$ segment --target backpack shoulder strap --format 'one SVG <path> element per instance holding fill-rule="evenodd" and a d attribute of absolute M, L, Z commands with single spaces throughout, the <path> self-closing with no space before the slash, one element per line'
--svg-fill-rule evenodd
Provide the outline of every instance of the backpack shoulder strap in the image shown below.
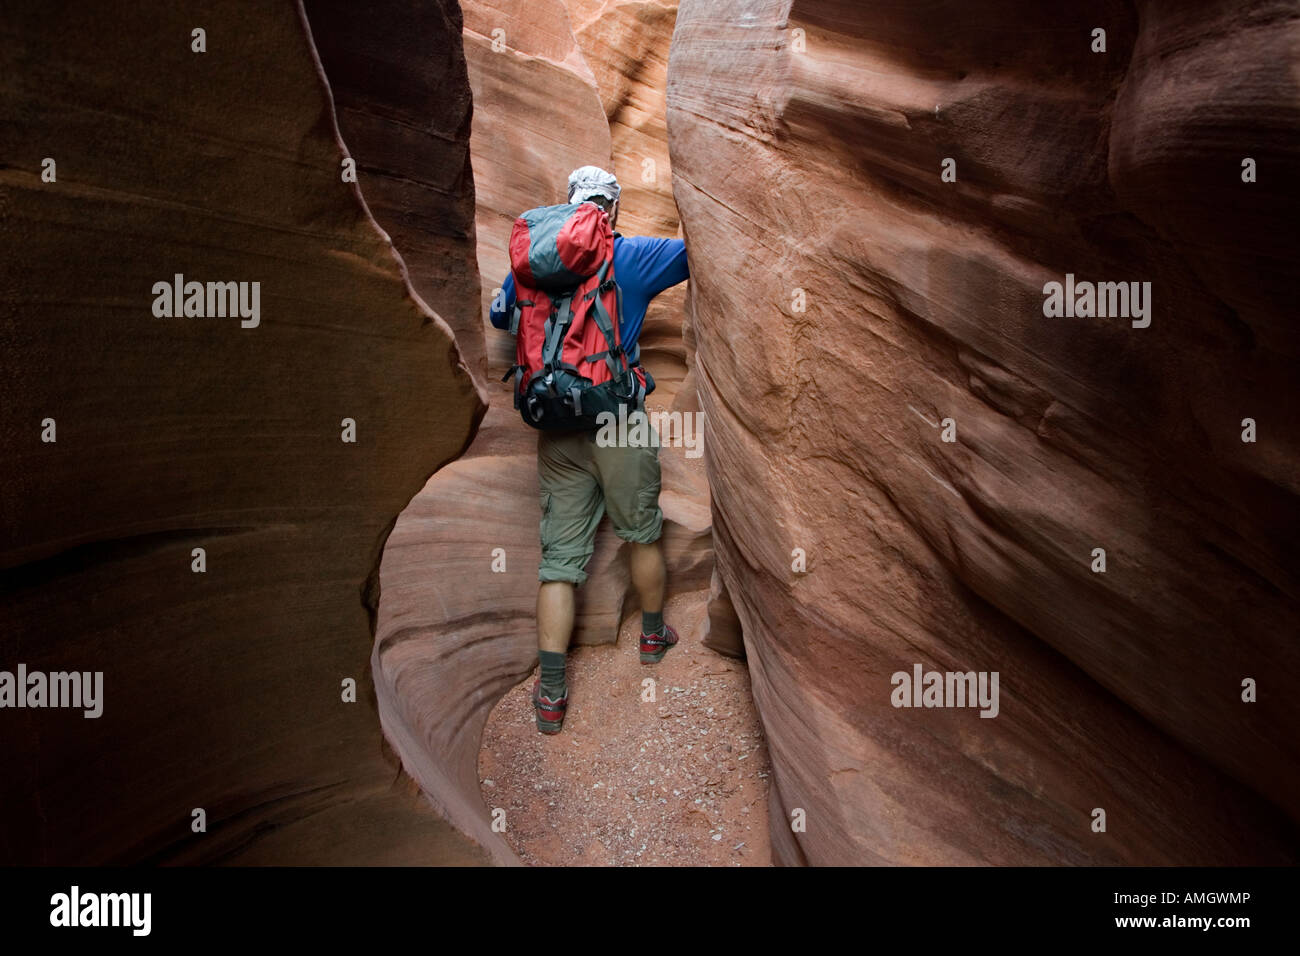
<path fill-rule="evenodd" d="M 612 255 L 601 266 L 597 273 L 598 281 L 595 287 L 586 294 L 585 298 L 592 299 L 592 314 L 608 346 L 606 351 L 585 357 L 587 361 L 605 360 L 612 376 L 616 377 L 621 372 L 614 358 L 621 358 L 624 370 L 627 366 L 625 353 L 617 339 L 617 331 L 600 295 L 612 285 L 616 292 L 616 300 L 621 314 L 621 292 L 614 278 L 606 279 L 605 277 L 612 263 Z"/>
<path fill-rule="evenodd" d="M 516 297 L 514 304 L 511 311 L 508 332 L 512 335 L 517 335 L 520 320 L 523 306 L 531 306 L 535 304 L 532 300 L 527 300 Z"/>
<path fill-rule="evenodd" d="M 568 293 L 559 298 L 551 315 L 547 320 L 542 358 L 543 367 L 549 367 L 554 363 L 562 342 L 573 317 L 572 300 L 572 293 Z"/>

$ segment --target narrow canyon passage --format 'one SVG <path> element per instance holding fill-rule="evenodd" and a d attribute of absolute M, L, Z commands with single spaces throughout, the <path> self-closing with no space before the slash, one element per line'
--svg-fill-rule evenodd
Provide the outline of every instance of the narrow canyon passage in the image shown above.
<path fill-rule="evenodd" d="M 655 667 L 641 666 L 635 643 L 641 615 L 628 577 L 626 549 L 605 519 L 582 587 L 569 661 L 572 710 L 562 733 L 552 738 L 537 731 L 530 696 L 537 660 L 535 606 L 539 552 L 537 433 L 521 423 L 501 374 L 515 361 L 514 339 L 486 323 L 486 310 L 508 271 L 507 245 L 513 220 L 527 208 L 565 201 L 566 177 L 577 166 L 596 164 L 616 174 L 623 189 L 617 228 L 624 236 L 682 237 L 673 195 L 665 118 L 666 65 L 675 4 L 650 4 L 636 10 L 551 0 L 529 7 L 463 2 L 465 55 L 474 103 L 471 142 L 479 313 L 452 292 L 465 283 L 445 279 L 439 293 L 468 362 L 493 399 L 475 439 L 461 457 L 434 475 L 398 519 L 384 551 L 374 667 L 381 716 L 389 739 L 434 805 L 503 863 L 767 865 L 771 862 L 767 831 L 768 759 L 730 604 L 716 600 L 704 426 L 696 396 L 686 283 L 663 292 L 650 304 L 640 339 L 642 360 L 658 384 L 646 407 L 679 416 L 661 436 L 663 539 L 667 570 L 667 618 L 682 641 Z M 646 677 L 654 677 L 654 700 L 644 699 Z"/>

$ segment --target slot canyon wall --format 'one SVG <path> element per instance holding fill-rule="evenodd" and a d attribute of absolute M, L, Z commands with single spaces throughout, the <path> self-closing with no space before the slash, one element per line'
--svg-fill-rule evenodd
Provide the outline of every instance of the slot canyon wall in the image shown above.
<path fill-rule="evenodd" d="M 421 222 L 401 223 L 402 186 L 362 170 L 362 189 L 341 179 L 344 146 L 307 24 L 294 4 L 205 3 L 206 52 L 191 51 L 195 15 L 172 3 L 8 5 L 0 22 L 0 226 L 6 252 L 0 271 L 0 417 L 5 455 L 0 513 L 0 669 L 103 671 L 102 716 L 87 720 L 79 710 L 4 710 L 0 715 L 1 863 L 14 864 L 193 863 L 484 863 L 488 857 L 435 813 L 384 751 L 369 672 L 377 566 L 390 524 L 433 471 L 463 451 L 487 405 L 445 322 L 420 301 L 447 287 L 478 299 L 473 272 L 414 270 L 416 291 L 362 195 L 373 182 L 377 213 L 398 234 L 425 234 L 417 261 L 473 262 L 473 191 L 467 171 L 469 90 L 455 2 L 406 27 L 434 50 L 413 87 L 378 95 L 343 118 L 369 156 L 396 130 L 412 96 L 446 97 L 437 133 L 391 144 L 421 147 Z M 157 316 L 151 287 L 180 273 L 188 280 L 260 282 L 259 324 L 242 329 L 240 318 Z M 335 62 L 365 62 L 384 24 L 322 17 L 319 27 Z M 357 703 L 342 702 L 344 678 L 357 681 Z M 42 180 L 42 157 L 56 160 L 56 180 Z M 342 442 L 343 418 L 355 420 L 356 442 Z M 193 832 L 193 808 L 206 811 L 206 832 Z M 196 574 L 194 548 L 204 548 L 206 569 Z"/>
<path fill-rule="evenodd" d="M 706 449 L 720 583 L 740 614 L 754 691 L 774 763 L 771 813 L 774 851 L 782 863 L 1053 864 L 1295 863 L 1299 809 L 1297 617 L 1297 261 L 1297 5 L 1292 2 L 1116 2 L 1061 7 L 1014 0 L 905 2 L 682 0 L 668 69 L 668 127 L 674 190 L 691 254 L 696 387 L 710 426 Z M 1000 711 L 990 720 L 969 709 L 894 708 L 892 673 L 924 670 L 999 672 Z M 1151 282 L 1151 319 L 1045 317 L 1044 283 L 1078 280 Z M 1242 679 L 1258 680 L 1258 702 L 1242 702 Z M 1258 182 L 1243 183 L 1243 157 L 1257 161 Z M 1243 418 L 1257 421 L 1257 442 L 1242 442 Z M 1106 29 L 1106 52 L 1091 52 L 1095 27 Z M 791 833 L 793 810 L 806 811 L 806 832 Z M 797 548 L 806 550 L 806 573 L 791 570 Z M 1094 548 L 1105 549 L 1105 573 L 1093 572 Z M 1094 808 L 1106 811 L 1106 831 L 1093 832 Z M 955 159 L 955 182 L 940 178 L 945 158 Z"/>
<path fill-rule="evenodd" d="M 318 54 L 329 81 L 339 130 L 356 166 L 369 209 L 399 251 L 414 289 L 453 330 L 463 360 L 477 379 L 483 378 L 485 361 L 477 302 L 481 293 L 475 256 L 475 197 L 468 145 L 473 104 L 468 82 L 448 83 L 449 76 L 467 76 L 458 4 L 425 0 L 385 0 L 383 16 L 359 12 L 355 4 L 342 0 L 303 0 Z"/>
<path fill-rule="evenodd" d="M 1294 863 L 1298 855 L 1296 333 L 1297 28 L 1296 3 L 1145 0 L 1046 13 L 1025 0 L 894 2 L 401 0 L 383 16 L 359 16 L 339 0 L 275 6 L 218 0 L 206 12 L 207 52 L 190 51 L 191 17 L 166 4 L 13 8 L 0 21 L 0 228 L 9 254 L 0 270 L 0 421 L 6 454 L 0 512 L 0 668 L 104 671 L 104 716 L 31 710 L 3 713 L 2 863 L 517 863 L 488 823 L 474 764 L 488 711 L 535 664 L 536 446 L 498 379 L 513 359 L 512 340 L 485 323 L 515 215 L 563 199 L 567 171 L 586 162 L 614 167 L 625 187 L 620 232 L 688 237 L 693 278 L 651 306 L 642 351 L 659 385 L 651 406 L 708 413 L 706 461 L 662 449 L 670 589 L 709 602 L 709 646 L 746 655 L 773 762 L 772 849 L 781 863 Z M 891 674 L 913 668 L 1000 673 L 1000 713 L 891 707 Z M 1043 316 L 1042 286 L 1064 278 L 1152 282 L 1152 322 Z M 174 276 L 261 283 L 261 321 L 153 315 L 151 287 Z M 616 537 L 605 527 L 581 599 L 577 643 L 608 643 L 633 605 Z M 1259 680 L 1259 702 L 1241 703 L 1242 678 Z M 1259 182 L 1241 182 L 1242 157 L 1257 160 Z M 345 677 L 358 681 L 358 704 L 340 702 Z M 356 159 L 359 184 L 340 180 L 343 158 Z M 1107 29 L 1107 53 L 1090 52 L 1094 27 Z M 1258 421 L 1258 441 L 1240 442 L 1244 417 Z M 57 159 L 57 181 L 41 181 L 44 156 Z M 807 832 L 790 833 L 793 809 L 807 812 Z"/>
<path fill-rule="evenodd" d="M 471 149 L 476 199 L 477 256 L 482 288 L 475 328 L 457 328 L 465 353 L 486 355 L 485 383 L 492 405 L 466 454 L 433 477 L 397 521 L 384 553 L 374 663 L 383 726 L 407 769 L 443 814 L 484 847 L 499 864 L 519 863 L 491 823 L 479 790 L 477 764 L 482 731 L 494 705 L 537 664 L 535 610 L 540 545 L 535 432 L 523 424 L 500 377 L 514 361 L 514 340 L 486 321 L 491 300 L 509 270 L 507 242 L 514 219 L 528 207 L 565 202 L 568 172 L 583 164 L 613 169 L 624 189 L 618 228 L 623 234 L 677 235 L 668 160 L 664 108 L 665 76 L 674 4 L 565 4 L 559 0 L 464 0 L 464 44 L 474 102 Z M 706 601 L 713 564 L 707 484 L 701 458 L 687 459 L 679 446 L 661 448 L 665 545 L 671 594 L 696 592 Z M 600 530 L 586 585 L 579 589 L 574 645 L 614 642 L 620 621 L 635 609 L 621 543 L 606 521 Z M 641 356 L 659 385 L 648 403 L 659 410 L 696 408 L 683 329 L 684 288 L 657 297 L 647 315 Z M 645 159 L 653 160 L 652 175 L 642 180 Z"/>

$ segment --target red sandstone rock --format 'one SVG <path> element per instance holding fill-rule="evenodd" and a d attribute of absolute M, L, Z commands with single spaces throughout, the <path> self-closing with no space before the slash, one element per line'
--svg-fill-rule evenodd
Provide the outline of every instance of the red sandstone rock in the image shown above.
<path fill-rule="evenodd" d="M 469 87 L 445 83 L 452 70 L 465 71 L 463 44 L 447 40 L 461 31 L 461 8 L 452 0 L 400 0 L 385 3 L 383 15 L 375 15 L 346 0 L 304 0 L 312 36 L 330 84 L 338 124 L 349 153 L 357 162 L 358 180 L 370 210 L 400 252 L 416 292 L 453 329 L 464 361 L 480 380 L 486 375 L 475 251 L 475 199 L 469 155 L 469 126 L 473 108 Z"/>
<path fill-rule="evenodd" d="M 217 4 L 202 13 L 208 52 L 190 52 L 194 16 L 176 4 L 18 5 L 6 10 L 0 65 L 5 246 L 1 426 L 5 451 L 0 518 L 0 666 L 104 671 L 103 716 L 7 709 L 1 722 L 0 863 L 82 864 L 137 861 L 267 863 L 469 863 L 484 857 L 393 779 L 394 761 L 383 756 L 367 670 L 374 580 L 388 527 L 426 477 L 463 448 L 485 406 L 444 322 L 421 304 L 356 186 L 339 181 L 344 150 L 304 23 L 292 5 Z M 197 281 L 260 281 L 260 324 L 245 330 L 238 319 L 154 316 L 150 287 L 177 272 Z M 441 34 L 436 86 L 463 100 L 467 81 L 456 32 Z M 463 192 L 429 200 L 429 215 L 453 218 Z M 341 702 L 344 678 L 358 682 L 357 704 Z M 41 182 L 44 156 L 57 161 L 57 182 Z M 207 810 L 207 833 L 190 829 L 195 807 Z M 356 420 L 356 443 L 340 441 L 344 417 Z M 57 443 L 40 441 L 46 417 L 56 420 Z M 206 550 L 206 572 L 192 572 L 194 548 Z"/>
<path fill-rule="evenodd" d="M 615 172 L 623 189 L 619 227 L 625 234 L 675 235 L 680 224 L 672 193 L 671 166 L 667 141 L 665 96 L 668 53 L 675 19 L 677 0 L 645 0 L 631 3 L 624 0 L 566 0 L 576 39 L 593 74 L 609 125 Z"/>
<path fill-rule="evenodd" d="M 773 852 L 784 863 L 1226 863 L 1295 861 L 1300 795 L 1296 742 L 1296 460 L 1294 298 L 1297 113 L 1286 53 L 1298 39 L 1292 4 L 1114 4 L 1086 12 L 1022 2 L 892 5 L 686 0 L 679 10 L 669 71 L 668 118 L 676 197 L 691 251 L 697 389 L 711 426 L 708 460 L 719 571 L 743 624 L 754 689 L 774 762 Z M 1070 272 L 1087 279 L 1153 282 L 1153 323 L 1136 330 L 1127 319 L 1046 318 L 1042 286 Z M 1002 704 L 995 720 L 969 710 L 893 708 L 891 675 L 917 664 L 943 671 L 999 671 Z M 1242 184 L 1239 156 L 1258 153 L 1268 182 Z M 1252 705 L 1240 700 L 1245 677 L 1272 689 Z M 1240 442 L 1243 416 L 1262 422 L 1258 444 Z M 1092 27 L 1108 28 L 1108 53 L 1089 51 Z M 1107 810 L 1107 833 L 1089 829 L 1096 807 Z M 794 809 L 807 811 L 807 832 L 789 831 Z M 943 159 L 956 159 L 957 182 L 941 181 Z M 1106 573 L 1090 570 L 1096 547 L 1107 551 Z M 793 571 L 795 548 L 807 552 L 807 573 Z M 943 419 L 953 420 L 956 442 L 941 441 Z"/>
<path fill-rule="evenodd" d="M 739 619 L 721 576 L 715 568 L 708 595 L 707 616 L 702 642 L 705 646 L 728 656 L 742 658 L 745 654 L 742 631 Z"/>

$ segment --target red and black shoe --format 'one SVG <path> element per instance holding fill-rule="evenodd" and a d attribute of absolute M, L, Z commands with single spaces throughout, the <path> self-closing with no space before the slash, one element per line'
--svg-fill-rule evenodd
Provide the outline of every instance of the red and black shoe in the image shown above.
<path fill-rule="evenodd" d="M 670 648 L 678 642 L 678 635 L 671 626 L 665 625 L 665 632 L 663 636 L 640 634 L 640 659 L 643 664 L 658 663 Z"/>
<path fill-rule="evenodd" d="M 561 731 L 569 695 L 567 686 L 563 695 L 557 699 L 549 697 L 540 692 L 540 677 L 535 683 L 533 690 L 533 702 L 536 712 L 537 727 L 540 732 L 546 734 L 555 734 Z"/>

